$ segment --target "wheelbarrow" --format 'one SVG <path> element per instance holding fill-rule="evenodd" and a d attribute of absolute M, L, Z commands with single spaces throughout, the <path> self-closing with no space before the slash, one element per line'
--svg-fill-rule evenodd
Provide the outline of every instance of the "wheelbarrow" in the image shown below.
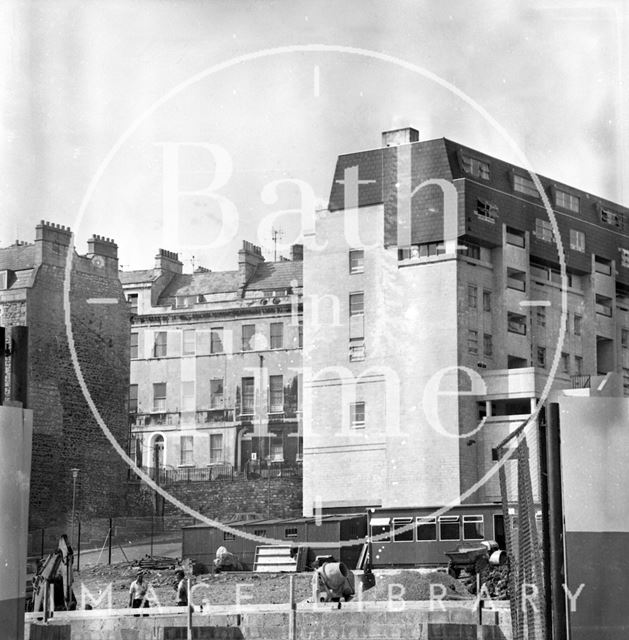
<path fill-rule="evenodd" d="M 504 563 L 506 555 L 504 551 L 500 551 L 498 545 L 495 541 L 483 541 L 477 546 L 459 546 L 456 550 L 444 552 L 449 559 L 448 573 L 453 577 L 458 579 L 461 571 L 465 571 L 470 575 L 474 575 L 481 572 L 488 564 L 497 565 Z"/>

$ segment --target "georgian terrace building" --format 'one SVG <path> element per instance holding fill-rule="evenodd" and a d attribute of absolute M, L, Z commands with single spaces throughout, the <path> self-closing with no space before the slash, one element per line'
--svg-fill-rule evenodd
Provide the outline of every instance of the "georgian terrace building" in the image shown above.
<path fill-rule="evenodd" d="M 259 247 L 245 241 L 238 255 L 238 270 L 214 272 L 202 267 L 186 275 L 176 253 L 160 249 L 153 269 L 119 273 L 132 314 L 129 411 L 132 442 L 131 451 L 138 465 L 150 469 L 193 470 L 230 467 L 238 471 L 261 464 L 300 464 L 302 455 L 300 398 L 302 329 L 301 318 L 302 275 L 302 245 L 292 246 L 290 261 L 265 262 Z"/>

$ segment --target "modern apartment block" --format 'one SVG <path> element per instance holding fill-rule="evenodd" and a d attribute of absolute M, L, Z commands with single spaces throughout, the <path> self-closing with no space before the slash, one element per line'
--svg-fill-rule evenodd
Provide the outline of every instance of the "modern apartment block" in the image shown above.
<path fill-rule="evenodd" d="M 86 255 L 78 255 L 72 247 L 72 231 L 65 226 L 43 221 L 36 227 L 34 243 L 18 242 L 0 249 L 0 325 L 6 338 L 2 345 L 7 373 L 4 394 L 6 400 L 18 401 L 33 412 L 33 427 L 29 527 L 34 528 L 70 523 L 74 493 L 75 513 L 85 517 L 106 517 L 119 513 L 125 491 L 126 467 L 96 423 L 79 384 L 68 343 L 64 294 L 65 275 L 68 253 L 72 251 L 70 278 L 70 314 L 75 352 L 90 396 L 111 433 L 122 446 L 126 446 L 128 434 L 126 399 L 129 376 L 129 315 L 118 276 L 117 246 L 113 240 L 96 235 L 91 237 Z"/>
<path fill-rule="evenodd" d="M 218 474 L 226 466 L 238 470 L 254 468 L 261 463 L 301 463 L 301 422 L 300 401 L 301 343 L 302 245 L 293 245 L 290 259 L 266 263 L 259 247 L 245 241 L 238 255 L 238 270 L 214 272 L 202 267 L 186 275 L 176 253 L 160 249 L 153 269 L 120 273 L 124 290 L 132 312 L 129 408 L 132 439 L 131 451 L 138 465 L 151 469 L 184 470 L 189 472 L 214 466 Z"/>
<path fill-rule="evenodd" d="M 528 171 L 446 139 L 420 141 L 418 132 L 410 128 L 383 133 L 382 148 L 339 156 L 327 211 L 320 212 L 305 251 L 304 287 L 308 294 L 304 308 L 305 362 L 304 399 L 304 510 L 307 515 L 318 509 L 335 511 L 367 507 L 435 506 L 463 502 L 485 503 L 500 500 L 497 476 L 475 486 L 492 464 L 492 448 L 524 421 L 537 405 L 562 388 L 578 394 L 629 394 L 629 209 L 548 178 L 540 177 L 558 226 L 566 269 L 566 282 L 562 284 L 559 250 L 545 205 Z M 561 326 L 566 338 L 559 344 Z"/>

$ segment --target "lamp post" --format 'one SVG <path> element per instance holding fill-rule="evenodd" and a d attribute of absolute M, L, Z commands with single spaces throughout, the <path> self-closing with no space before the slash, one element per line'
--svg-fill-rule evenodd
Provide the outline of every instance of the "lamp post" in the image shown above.
<path fill-rule="evenodd" d="M 71 469 L 73 481 L 72 511 L 71 530 L 71 545 L 74 546 L 74 538 L 75 516 L 75 508 L 76 486 L 76 482 L 79 472 L 79 468 L 73 468 Z"/>

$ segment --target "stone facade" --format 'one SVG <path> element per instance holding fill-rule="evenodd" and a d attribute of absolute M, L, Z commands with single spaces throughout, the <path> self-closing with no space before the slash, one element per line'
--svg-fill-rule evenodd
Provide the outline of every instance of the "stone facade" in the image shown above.
<path fill-rule="evenodd" d="M 160 249 L 153 269 L 120 273 L 125 293 L 132 308 L 131 353 L 130 421 L 134 441 L 131 451 L 138 465 L 149 469 L 153 475 L 158 467 L 171 474 L 191 469 L 207 471 L 211 467 L 255 471 L 258 465 L 288 464 L 299 465 L 301 461 L 301 409 L 300 404 L 302 255 L 300 246 L 293 247 L 292 259 L 266 263 L 259 248 L 245 241 L 239 255 L 238 271 L 213 272 L 200 267 L 191 274 L 184 274 L 176 253 Z"/>
<path fill-rule="evenodd" d="M 26 406 L 33 410 L 34 418 L 30 510 L 30 527 L 34 528 L 69 521 L 72 507 L 73 485 L 72 468 L 79 468 L 76 484 L 76 513 L 83 517 L 112 515 L 119 513 L 126 475 L 124 464 L 106 438 L 92 415 L 74 369 L 66 328 L 64 301 L 64 282 L 68 251 L 74 252 L 71 229 L 43 221 L 37 228 L 34 244 L 17 244 L 0 250 L 0 273 L 5 274 L 0 295 L 1 322 L 9 337 L 13 327 L 27 327 L 28 338 Z M 95 236 L 89 240 L 87 255 L 72 255 L 69 293 L 71 325 L 76 356 L 89 393 L 108 429 L 121 446 L 127 447 L 128 431 L 126 404 L 129 370 L 129 314 L 118 276 L 117 245 L 111 240 Z M 5 389 L 8 398 L 15 394 L 9 383 Z M 7 370 L 15 365 L 9 357 Z"/>

